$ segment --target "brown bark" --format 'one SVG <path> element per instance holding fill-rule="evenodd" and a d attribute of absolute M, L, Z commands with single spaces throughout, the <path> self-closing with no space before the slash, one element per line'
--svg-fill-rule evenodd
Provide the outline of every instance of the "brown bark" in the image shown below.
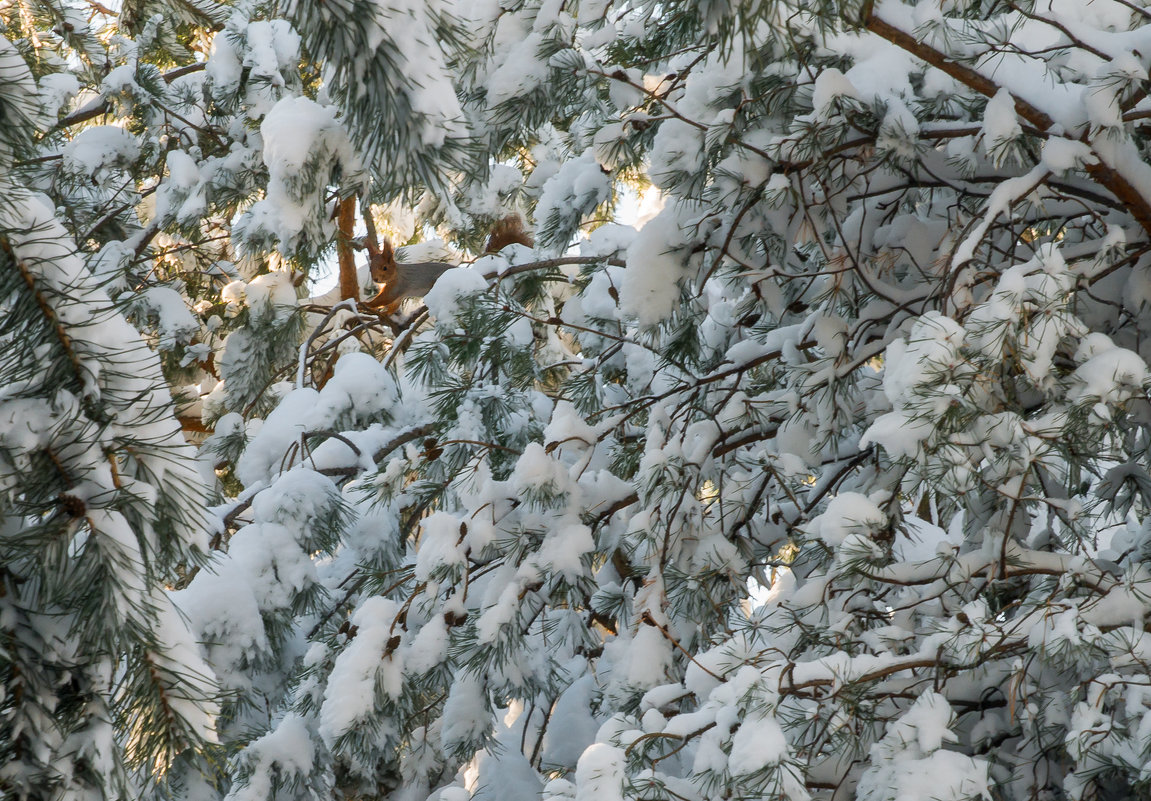
<path fill-rule="evenodd" d="M 354 195 L 343 199 L 339 202 L 338 221 L 337 250 L 338 255 L 340 296 L 341 300 L 354 299 L 358 300 L 360 296 L 360 288 L 355 266 L 351 243 L 355 222 L 355 206 L 356 200 Z"/>

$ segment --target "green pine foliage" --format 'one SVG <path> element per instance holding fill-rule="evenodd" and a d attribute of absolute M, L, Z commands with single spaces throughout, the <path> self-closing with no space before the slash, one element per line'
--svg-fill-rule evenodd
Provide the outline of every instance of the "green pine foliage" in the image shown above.
<path fill-rule="evenodd" d="M 0 671 L 4 675 L 2 788 L 12 798 L 55 798 L 94 793 L 114 796 L 127 793 L 134 776 L 161 775 L 179 754 L 214 743 L 215 693 L 213 676 L 162 586 L 204 559 L 207 546 L 204 486 L 191 449 L 181 438 L 156 358 L 84 268 L 67 234 L 39 200 L 10 187 L 10 206 L 3 211 L 0 256 L 7 296 L 0 335 L 7 355 L 2 372 L 4 434 L 0 442 L 0 472 L 3 489 L 3 620 Z"/>

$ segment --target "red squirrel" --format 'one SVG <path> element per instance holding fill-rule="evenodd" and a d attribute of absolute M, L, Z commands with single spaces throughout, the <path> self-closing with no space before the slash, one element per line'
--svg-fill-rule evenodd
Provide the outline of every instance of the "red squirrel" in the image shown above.
<path fill-rule="evenodd" d="M 375 237 L 374 231 L 369 229 L 366 239 L 369 255 L 369 268 L 372 279 L 381 286 L 377 294 L 363 303 L 366 307 L 377 309 L 382 308 L 385 314 L 394 314 L 404 300 L 411 297 L 421 297 L 429 291 L 439 276 L 456 265 L 438 262 L 401 263 L 396 261 L 392 243 L 385 237 L 378 249 L 374 246 Z M 531 236 L 524 230 L 522 220 L 519 215 L 513 214 L 505 217 L 496 223 L 490 234 L 485 247 L 485 253 L 495 253 L 514 243 L 532 247 L 534 243 Z"/>

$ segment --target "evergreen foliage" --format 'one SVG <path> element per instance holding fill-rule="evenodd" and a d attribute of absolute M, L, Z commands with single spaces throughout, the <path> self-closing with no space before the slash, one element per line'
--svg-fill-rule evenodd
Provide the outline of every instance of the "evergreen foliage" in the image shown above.
<path fill-rule="evenodd" d="M 0 338 L 7 358 L 0 365 L 0 793 L 20 798 L 520 799 L 1128 799 L 1148 796 L 1149 431 L 1151 164 L 1147 138 L 1151 11 L 1127 0 L 1012 2 L 480 2 L 125 3 L 121 10 L 43 0 L 0 7 Z M 316 284 L 326 265 L 373 241 L 377 228 L 402 244 L 399 260 L 461 263 L 391 318 Z M 485 232 L 510 213 L 530 221 L 536 242 L 482 255 Z M 348 229 L 350 202 L 368 226 Z"/>
<path fill-rule="evenodd" d="M 125 796 L 164 772 L 182 752 L 205 749 L 215 741 L 216 693 L 211 670 L 162 586 L 205 558 L 207 543 L 206 487 L 171 412 L 171 400 L 156 358 L 76 255 L 73 242 L 43 200 L 3 180 L 6 203 L 0 207 L 0 280 L 5 289 L 0 331 L 5 357 L 0 373 L 0 507 L 3 513 L 0 566 L 0 793 L 12 799 Z"/>

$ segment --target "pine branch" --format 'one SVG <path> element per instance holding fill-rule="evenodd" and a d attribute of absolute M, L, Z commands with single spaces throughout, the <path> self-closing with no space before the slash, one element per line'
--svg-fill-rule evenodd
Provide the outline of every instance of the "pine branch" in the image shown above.
<path fill-rule="evenodd" d="M 55 125 L 54 129 L 63 129 L 84 123 L 110 112 L 112 108 L 107 98 L 100 97 L 94 99 L 84 107 L 73 112 L 60 119 Z M 197 62 L 168 71 L 161 76 L 168 84 L 179 78 L 206 69 L 207 62 Z"/>
<path fill-rule="evenodd" d="M 1003 87 L 974 69 L 957 62 L 939 51 L 923 43 L 871 12 L 863 23 L 867 29 L 910 53 L 988 98 L 994 97 Z M 1085 165 L 1083 169 L 1119 200 L 1145 232 L 1151 235 L 1151 202 L 1119 171 L 1099 160 Z M 1022 98 L 1011 94 L 1016 112 L 1045 136 L 1049 134 L 1055 123 L 1050 116 Z M 1089 144 L 1089 131 L 1084 131 L 1079 140 Z"/>

